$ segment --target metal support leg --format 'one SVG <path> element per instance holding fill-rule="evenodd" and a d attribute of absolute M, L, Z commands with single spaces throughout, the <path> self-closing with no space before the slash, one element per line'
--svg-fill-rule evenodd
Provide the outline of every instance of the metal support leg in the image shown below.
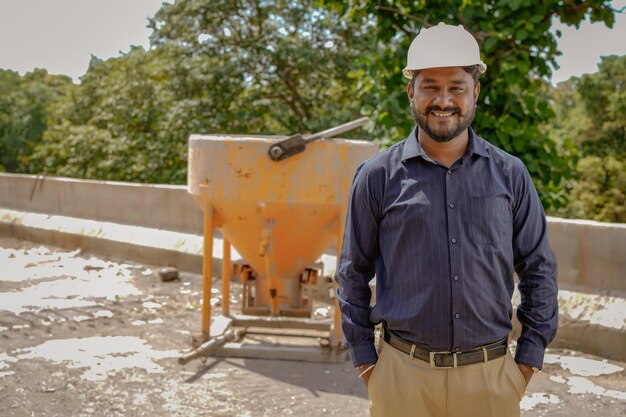
<path fill-rule="evenodd" d="M 230 290 L 231 268 L 231 246 L 229 241 L 225 237 L 223 240 L 223 254 L 222 277 L 222 312 L 223 316 L 230 316 Z"/>
<path fill-rule="evenodd" d="M 268 279 L 271 302 L 271 316 L 278 316 L 278 305 L 277 280 L 274 256 L 273 235 L 272 229 L 274 225 L 274 221 L 269 221 L 261 236 L 260 256 L 264 257 L 266 270 L 266 275 Z"/>
<path fill-rule="evenodd" d="M 338 299 L 335 295 L 334 318 L 331 341 L 331 348 L 339 348 L 343 343 L 343 334 L 341 326 L 341 314 Z M 342 247 L 346 215 L 346 210 L 341 210 L 339 216 L 339 222 L 337 246 L 337 253 L 336 258 L 337 266 L 338 268 Z M 337 288 L 337 283 L 333 279 L 333 284 L 336 291 Z"/>
<path fill-rule="evenodd" d="M 211 300 L 213 255 L 213 209 L 208 203 L 204 213 L 204 232 L 203 265 L 203 293 L 202 316 L 202 336 L 203 340 L 208 340 L 210 337 L 211 313 Z"/>

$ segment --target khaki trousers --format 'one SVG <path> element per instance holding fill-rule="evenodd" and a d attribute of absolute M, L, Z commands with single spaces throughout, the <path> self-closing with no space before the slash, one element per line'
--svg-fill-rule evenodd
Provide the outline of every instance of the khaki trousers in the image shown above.
<path fill-rule="evenodd" d="M 446 369 L 431 368 L 429 363 L 418 359 L 410 359 L 408 355 L 398 350 L 381 340 L 379 359 L 369 379 L 368 389 L 371 417 L 520 417 L 519 403 L 526 389 L 525 379 L 509 352 L 502 357 L 487 362 Z"/>

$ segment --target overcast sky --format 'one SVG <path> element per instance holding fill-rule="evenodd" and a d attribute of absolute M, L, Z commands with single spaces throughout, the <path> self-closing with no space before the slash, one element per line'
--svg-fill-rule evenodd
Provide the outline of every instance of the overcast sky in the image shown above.
<path fill-rule="evenodd" d="M 164 0 L 0 0 L 0 68 L 15 70 L 23 74 L 37 67 L 46 68 L 50 73 L 70 75 L 75 81 L 86 72 L 91 54 L 106 59 L 128 51 L 130 45 L 141 45 L 148 49 L 150 32 L 146 27 L 148 16 L 153 16 Z M 592 24 L 584 22 L 579 31 L 560 24 L 555 27 L 564 32 L 558 47 L 564 54 L 557 60 L 561 67 L 553 76 L 553 84 L 573 76 L 596 71 L 601 55 L 626 55 L 626 14 L 618 15 L 615 27 L 610 31 L 602 23 Z M 626 6 L 626 0 L 613 1 L 613 7 L 619 9 Z"/>

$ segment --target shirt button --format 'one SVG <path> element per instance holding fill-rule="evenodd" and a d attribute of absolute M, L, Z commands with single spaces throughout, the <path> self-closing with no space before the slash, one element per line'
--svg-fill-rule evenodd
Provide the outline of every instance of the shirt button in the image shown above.
<path fill-rule="evenodd" d="M 457 241 L 455 238 L 452 238 L 451 241 L 454 245 Z"/>
<path fill-rule="evenodd" d="M 456 347 L 455 346 L 454 351 L 459 352 L 460 351 L 460 347 Z"/>
<path fill-rule="evenodd" d="M 456 275 L 452 278 L 456 281 L 460 280 L 459 279 L 459 276 L 457 275 Z"/>
<path fill-rule="evenodd" d="M 458 313 L 456 313 L 455 316 L 455 318 L 459 319 L 460 318 L 460 314 Z"/>
<path fill-rule="evenodd" d="M 451 175 L 452 173 L 451 169 L 450 171 L 449 169 L 447 172 L 448 175 Z"/>
<path fill-rule="evenodd" d="M 449 206 L 452 210 L 455 206 L 455 204 L 454 203 L 450 203 Z"/>

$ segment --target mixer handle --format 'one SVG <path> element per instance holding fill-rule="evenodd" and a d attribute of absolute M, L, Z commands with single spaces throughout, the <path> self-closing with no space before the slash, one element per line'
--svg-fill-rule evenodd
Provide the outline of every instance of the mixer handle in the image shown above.
<path fill-rule="evenodd" d="M 342 124 L 320 132 L 304 137 L 300 134 L 296 134 L 271 145 L 268 150 L 268 156 L 275 161 L 279 161 L 302 152 L 305 150 L 305 145 L 316 140 L 330 138 L 365 125 L 369 122 L 369 117 L 363 117 L 347 123 Z"/>

